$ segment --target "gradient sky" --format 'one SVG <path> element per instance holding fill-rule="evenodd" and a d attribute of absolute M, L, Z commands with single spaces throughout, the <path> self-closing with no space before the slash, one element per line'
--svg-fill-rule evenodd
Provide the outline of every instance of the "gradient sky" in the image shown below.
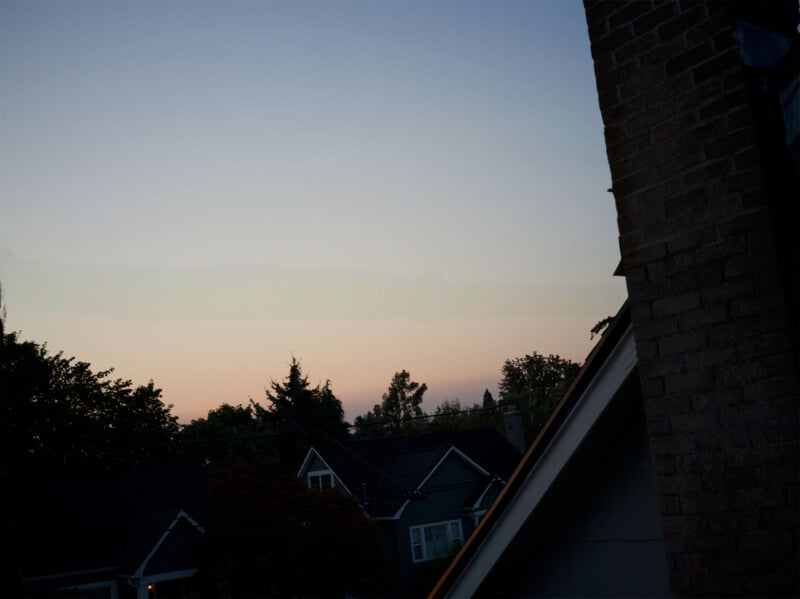
<path fill-rule="evenodd" d="M 350 420 L 379 401 L 394 372 L 405 369 L 430 387 L 423 405 L 430 412 L 443 398 L 479 403 L 484 387 L 495 393 L 504 359 L 536 351 L 583 361 L 591 347 L 589 328 L 622 305 L 625 281 L 611 276 L 619 258 L 616 223 L 584 13 L 580 1 L 476 2 L 220 2 L 214 1 L 1 2 L 0 7 L 0 276 L 8 312 L 7 326 L 21 335 L 143 385 L 152 377 L 183 422 L 221 404 L 263 400 L 264 384 L 286 376 L 292 353 L 299 358 L 313 385 L 329 379 Z"/>

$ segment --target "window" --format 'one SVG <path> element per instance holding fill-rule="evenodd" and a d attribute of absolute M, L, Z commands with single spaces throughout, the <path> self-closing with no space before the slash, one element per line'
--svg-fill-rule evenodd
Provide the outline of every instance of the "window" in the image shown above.
<path fill-rule="evenodd" d="M 444 522 L 420 526 L 410 527 L 412 556 L 414 562 L 421 562 L 447 556 L 463 543 L 463 533 L 460 519 Z"/>
<path fill-rule="evenodd" d="M 325 470 L 323 471 L 313 471 L 308 473 L 308 485 L 310 489 L 315 489 L 320 490 L 333 488 L 334 484 L 333 473 L 329 470 Z"/>

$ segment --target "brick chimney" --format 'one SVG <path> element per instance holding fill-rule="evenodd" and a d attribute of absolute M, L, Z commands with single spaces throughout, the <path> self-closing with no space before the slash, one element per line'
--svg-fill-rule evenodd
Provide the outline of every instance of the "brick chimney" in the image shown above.
<path fill-rule="evenodd" d="M 797 1 L 750 2 L 620 2 L 584 0 L 617 213 L 622 264 L 627 284 L 671 587 L 677 596 L 736 595 L 800 596 L 798 542 L 798 350 L 798 205 L 798 159 L 785 109 L 798 110 L 790 89 L 798 67 Z"/>

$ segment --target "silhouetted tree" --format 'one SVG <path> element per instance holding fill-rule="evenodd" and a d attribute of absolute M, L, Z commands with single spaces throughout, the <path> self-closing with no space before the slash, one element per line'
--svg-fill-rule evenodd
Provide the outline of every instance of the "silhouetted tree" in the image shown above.
<path fill-rule="evenodd" d="M 607 317 L 599 321 L 594 325 L 590 331 L 590 340 L 593 340 L 596 335 L 603 334 L 607 328 L 614 319 L 614 316 L 607 316 Z"/>
<path fill-rule="evenodd" d="M 458 431 L 491 428 L 497 428 L 499 432 L 503 433 L 502 422 L 499 412 L 492 408 L 483 408 L 475 402 L 471 407 L 462 406 L 459 399 L 444 400 L 436 409 L 429 421 L 426 428 L 427 432 Z"/>
<path fill-rule="evenodd" d="M 462 430 L 465 419 L 465 408 L 461 405 L 460 401 L 457 397 L 456 399 L 447 399 L 437 406 L 426 427 L 429 432 Z"/>
<path fill-rule="evenodd" d="M 493 397 L 490 391 L 487 388 L 484 392 L 482 403 L 482 407 L 485 409 L 490 409 L 496 407 L 496 402 Z"/>
<path fill-rule="evenodd" d="M 276 435 L 279 452 L 288 465 L 293 465 L 302 458 L 308 448 L 315 440 L 328 437 L 342 438 L 347 436 L 349 427 L 345 420 L 341 402 L 333 393 L 328 380 L 323 386 L 311 387 L 297 359 L 292 357 L 289 373 L 283 384 L 272 380 L 265 392 L 269 405 L 266 409 L 258 403 L 251 401 L 256 417 L 268 426 Z"/>
<path fill-rule="evenodd" d="M 354 419 L 358 434 L 377 436 L 377 435 L 407 433 L 424 427 L 423 423 L 415 424 L 414 419 L 425 415 L 421 407 L 424 394 L 427 390 L 427 385 L 412 381 L 409 372 L 403 370 L 394 374 L 388 389 L 383 395 L 381 404 L 375 404 L 372 410 L 365 415 Z"/>
<path fill-rule="evenodd" d="M 246 597 L 299 597 L 336 596 L 373 591 L 376 582 L 386 577 L 388 567 L 376 525 L 366 517 L 354 498 L 334 489 L 319 491 L 310 489 L 294 475 L 285 473 L 275 462 L 262 459 L 238 460 L 233 468 L 213 471 L 210 480 L 208 499 L 211 516 L 202 551 L 204 565 L 200 574 L 206 586 L 217 596 Z"/>
<path fill-rule="evenodd" d="M 544 356 L 535 352 L 520 358 L 506 359 L 502 369 L 502 379 L 499 386 L 500 405 L 512 404 L 522 413 L 526 426 L 526 436 L 529 440 L 539 430 L 566 389 L 579 370 L 580 365 L 555 355 Z"/>
<path fill-rule="evenodd" d="M 15 332 L 2 336 L 2 359 L 0 363 L 1 406 L 0 423 L 3 465 L 16 472 L 53 471 L 96 471 L 152 465 L 167 460 L 178 429 L 177 418 L 171 414 L 172 406 L 163 404 L 160 390 L 150 381 L 147 385 L 134 387 L 130 380 L 110 379 L 113 369 L 93 373 L 88 363 L 64 357 L 62 353 L 49 356 L 45 345 L 19 341 Z"/>
<path fill-rule="evenodd" d="M 240 404 L 234 406 L 224 403 L 217 408 L 209 411 L 206 418 L 193 419 L 190 423 L 182 427 L 180 433 L 181 448 L 184 462 L 193 463 L 200 463 L 218 461 L 229 461 L 238 456 L 247 456 L 255 454 L 268 455 L 271 450 L 269 430 L 254 414 L 254 409 L 252 405 L 245 407 Z"/>

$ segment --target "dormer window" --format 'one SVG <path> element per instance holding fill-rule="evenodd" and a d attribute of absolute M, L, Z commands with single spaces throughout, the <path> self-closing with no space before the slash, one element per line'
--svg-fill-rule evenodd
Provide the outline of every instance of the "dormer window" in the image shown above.
<path fill-rule="evenodd" d="M 330 489 L 334 487 L 334 480 L 332 471 L 328 470 L 320 470 L 308 472 L 307 478 L 308 482 L 308 487 L 311 489 L 321 490 L 326 489 Z"/>

